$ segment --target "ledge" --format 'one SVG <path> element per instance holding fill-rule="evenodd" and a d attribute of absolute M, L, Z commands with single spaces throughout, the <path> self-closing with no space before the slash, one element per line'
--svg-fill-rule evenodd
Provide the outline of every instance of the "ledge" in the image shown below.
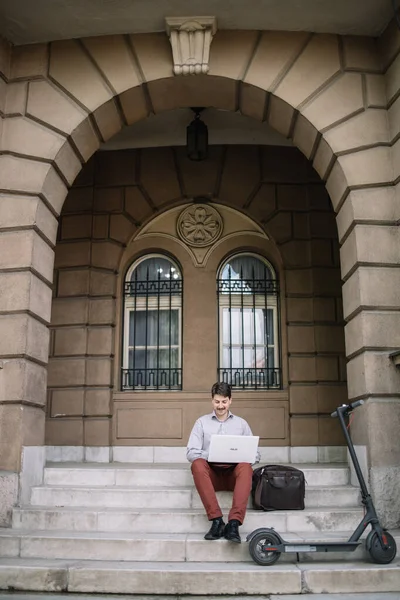
<path fill-rule="evenodd" d="M 400 368 L 400 349 L 394 352 L 389 355 L 393 362 L 395 366 Z"/>

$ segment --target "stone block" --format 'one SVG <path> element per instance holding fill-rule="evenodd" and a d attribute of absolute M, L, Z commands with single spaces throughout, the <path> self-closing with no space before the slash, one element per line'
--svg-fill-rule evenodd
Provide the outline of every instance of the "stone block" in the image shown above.
<path fill-rule="evenodd" d="M 381 264 L 397 264 L 400 260 L 400 232 L 398 227 L 394 227 L 373 225 L 356 225 L 341 247 L 341 261 L 342 277 L 345 278 L 354 267 L 358 263 Z"/>
<path fill-rule="evenodd" d="M 137 66 L 134 61 L 133 56 L 123 35 L 108 35 L 106 36 L 84 38 L 82 42 L 104 75 L 106 79 L 111 85 L 114 91 L 118 94 L 139 85 L 140 81 Z"/>
<path fill-rule="evenodd" d="M 367 74 L 366 77 L 366 84 L 367 106 L 369 108 L 381 108 L 386 109 L 387 105 L 386 89 L 385 84 L 385 75 L 379 75 Z"/>
<path fill-rule="evenodd" d="M 13 152 L 22 154 L 36 158 L 54 159 L 58 152 L 65 142 L 65 138 L 61 135 L 47 128 L 41 124 L 22 117 L 17 117 L 10 119 L 5 119 L 4 123 L 2 143 L 3 148 Z"/>
<path fill-rule="evenodd" d="M 149 113 L 149 108 L 147 105 L 146 98 L 143 92 L 143 87 L 135 87 L 120 94 L 119 99 L 120 103 L 127 125 L 131 125 L 148 117 Z"/>
<path fill-rule="evenodd" d="M 18 402 L 31 403 L 42 406 L 46 406 L 46 394 L 47 372 L 46 368 L 30 360 L 18 358 L 19 359 L 3 359 L 3 369 L 0 370 L 0 378 L 2 382 L 0 386 L 0 402 L 5 403 L 10 402 L 14 404 Z"/>
<path fill-rule="evenodd" d="M 292 270 L 288 269 L 285 271 L 286 281 L 286 289 L 287 293 L 292 294 L 311 294 L 313 289 L 313 273 L 311 269 L 296 269 Z"/>
<path fill-rule="evenodd" d="M 344 353 L 345 348 L 344 345 L 344 330 L 342 326 L 336 325 L 319 325 L 314 328 L 316 351 L 322 353 L 327 352 Z"/>
<path fill-rule="evenodd" d="M 88 321 L 88 298 L 69 298 L 65 299 L 61 298 L 53 298 L 52 309 L 51 322 L 53 326 L 64 325 L 76 325 L 80 324 L 85 325 Z"/>
<path fill-rule="evenodd" d="M 313 310 L 313 320 L 316 322 L 335 322 L 336 318 L 335 299 L 333 298 L 315 298 L 312 300 Z"/>
<path fill-rule="evenodd" d="M 254 218 L 261 222 L 267 220 L 276 208 L 276 186 L 272 184 L 262 184 L 253 199 L 249 208 L 249 211 Z"/>
<path fill-rule="evenodd" d="M 380 54 L 382 69 L 385 71 L 400 49 L 400 33 L 395 17 L 389 23 L 386 28 L 377 41 L 377 46 Z"/>
<path fill-rule="evenodd" d="M 94 156 L 88 160 L 83 166 L 74 183 L 74 187 L 87 186 L 93 186 L 94 182 L 95 160 Z"/>
<path fill-rule="evenodd" d="M 334 261 L 333 260 L 333 252 L 332 241 L 330 240 L 313 239 L 310 243 L 311 260 L 311 264 L 318 267 L 321 266 L 332 266 Z"/>
<path fill-rule="evenodd" d="M 349 361 L 347 366 L 348 376 L 348 384 L 349 398 L 355 398 L 372 394 L 378 395 L 393 394 L 397 394 L 399 387 L 399 375 L 393 365 L 388 352 L 383 353 L 379 352 L 367 351 L 354 357 Z"/>
<path fill-rule="evenodd" d="M 110 215 L 110 238 L 119 242 L 125 245 L 127 245 L 132 237 L 137 227 L 132 223 L 132 221 L 122 214 L 118 215 Z"/>
<path fill-rule="evenodd" d="M 359 313 L 348 322 L 345 328 L 346 346 L 346 352 L 349 357 L 364 348 L 368 348 L 393 350 L 400 347 L 400 311 L 394 312 L 374 311 L 372 312 L 366 311 Z"/>
<path fill-rule="evenodd" d="M 52 418 L 56 418 L 72 416 L 83 416 L 84 398 L 84 390 L 74 389 L 68 389 L 66 390 L 54 390 L 51 392 L 50 415 Z"/>
<path fill-rule="evenodd" d="M 86 354 L 87 332 L 85 328 L 67 328 L 63 327 L 55 331 L 54 356 L 65 356 L 84 355 Z"/>
<path fill-rule="evenodd" d="M 219 109 L 234 111 L 237 109 L 237 82 L 229 79 L 210 75 L 196 75 L 196 77 L 170 77 L 149 83 L 148 87 L 153 107 L 156 113 L 175 109 L 179 98 L 179 106 L 183 108 L 187 107 L 198 106 L 207 107 L 212 106 Z"/>
<path fill-rule="evenodd" d="M 319 182 L 317 183 L 321 183 L 319 177 L 308 160 L 297 148 L 281 146 L 264 146 L 261 148 L 262 158 L 262 180 L 267 183 L 284 184 L 288 185 Z M 286 167 L 290 163 L 290 170 Z"/>
<path fill-rule="evenodd" d="M 54 85 L 47 81 L 31 81 L 29 85 L 29 90 L 26 111 L 27 115 L 33 117 L 46 124 L 48 124 L 60 131 L 67 134 L 73 132 L 86 117 L 86 112 L 67 95 Z"/>
<path fill-rule="evenodd" d="M 302 267 L 309 266 L 311 263 L 311 253 L 310 242 L 303 240 L 293 240 L 288 242 L 283 243 L 280 247 L 285 266 L 290 267 L 295 267 L 293 266 Z"/>
<path fill-rule="evenodd" d="M 323 181 L 325 181 L 327 173 L 333 161 L 334 157 L 332 150 L 323 137 L 322 137 L 319 142 L 313 161 L 313 165 L 315 169 Z"/>
<path fill-rule="evenodd" d="M 83 446 L 83 418 L 61 418 L 59 419 L 47 419 L 46 424 L 46 445 L 69 446 Z"/>
<path fill-rule="evenodd" d="M 113 348 L 113 328 L 109 327 L 102 327 L 98 328 L 88 328 L 88 342 L 87 353 L 90 355 L 108 355 L 112 354 Z"/>
<path fill-rule="evenodd" d="M 61 239 L 66 240 L 72 239 L 89 238 L 91 237 L 92 229 L 92 215 L 87 214 L 83 214 L 78 216 L 62 216 L 61 221 Z"/>
<path fill-rule="evenodd" d="M 36 225 L 48 239 L 51 243 L 55 243 L 58 224 L 56 219 L 40 198 L 26 196 L 8 195 L 0 195 L 0 229 L 8 229 L 22 227 L 26 228 L 30 226 Z"/>
<path fill-rule="evenodd" d="M 115 301 L 112 299 L 91 299 L 89 303 L 89 323 L 92 325 L 113 325 L 115 321 Z"/>
<path fill-rule="evenodd" d="M 103 104 L 112 97 L 112 93 L 109 88 L 106 82 L 99 74 L 95 67 L 79 45 L 75 40 L 64 40 L 51 43 L 51 49 L 49 75 L 91 112 Z M 71 63 L 74 63 L 74 69 L 71 69 Z M 81 82 L 85 82 L 84 86 Z"/>
<path fill-rule="evenodd" d="M 95 239 L 106 239 L 109 237 L 110 221 L 110 215 L 105 215 L 93 215 L 93 230 L 92 237 Z"/>
<path fill-rule="evenodd" d="M 389 138 L 388 123 L 386 110 L 373 109 L 369 109 L 361 113 L 325 132 L 324 137 L 334 153 L 340 153 L 351 150 L 355 150 L 367 146 L 374 145 L 378 143 L 389 143 Z"/>
<path fill-rule="evenodd" d="M 333 385 L 317 385 L 317 411 L 319 414 L 324 413 L 330 414 L 340 405 L 347 403 L 348 399 L 348 395 L 347 386 L 344 384 L 337 384 Z"/>
<path fill-rule="evenodd" d="M 94 212 L 121 212 L 123 205 L 123 187 L 100 188 L 95 188 L 94 193 Z"/>
<path fill-rule="evenodd" d="M 296 239 L 310 239 L 310 223 L 309 219 L 310 215 L 306 213 L 292 213 L 293 231 L 293 237 Z"/>
<path fill-rule="evenodd" d="M 294 116 L 294 110 L 292 106 L 286 102 L 274 95 L 271 95 L 269 100 L 268 117 L 268 124 L 274 129 L 283 135 L 284 137 L 289 138 L 291 133 L 292 124 Z"/>
<path fill-rule="evenodd" d="M 74 143 L 84 162 L 88 161 L 99 148 L 100 144 L 100 140 L 89 116 L 84 119 L 82 119 L 78 126 L 71 132 L 71 138 Z"/>
<path fill-rule="evenodd" d="M 93 266 L 117 271 L 119 266 L 120 261 L 122 254 L 122 246 L 118 243 L 110 241 L 103 241 L 97 240 L 92 242 L 91 264 Z"/>
<path fill-rule="evenodd" d="M 296 120 L 293 137 L 293 143 L 302 151 L 305 156 L 309 159 L 313 153 L 317 138 L 318 133 L 314 126 L 304 117 L 300 113 Z"/>
<path fill-rule="evenodd" d="M 400 476 L 400 468 L 396 465 L 385 466 L 370 468 L 370 483 L 375 506 L 379 515 L 380 521 L 384 527 L 391 528 L 397 528 L 399 521 L 398 515 L 400 509 L 399 502 L 400 492 L 399 488 Z M 397 588 L 397 583 L 393 582 L 393 589 Z M 390 495 L 387 492 L 389 487 L 391 491 Z"/>
<path fill-rule="evenodd" d="M 387 308 L 393 309 L 400 306 L 400 273 L 398 269 L 394 267 L 366 267 L 360 266 L 343 285 L 343 293 L 344 315 L 347 318 L 351 315 L 361 306 Z"/>
<path fill-rule="evenodd" d="M 85 382 L 87 386 L 104 386 L 111 385 L 111 373 L 112 361 L 108 358 L 88 358 L 86 362 L 86 373 Z"/>
<path fill-rule="evenodd" d="M 340 71 L 340 64 L 338 42 L 336 36 L 327 34 L 317 34 L 312 37 L 289 71 L 275 90 L 275 94 L 296 108 L 297 108 L 332 78 L 336 74 Z M 309 120 L 315 125 L 312 119 Z"/>
<path fill-rule="evenodd" d="M 4 471 L 10 471 L 19 472 L 21 464 L 22 436 L 21 426 L 22 412 L 20 405 L 0 405 L 0 474 Z"/>
<path fill-rule="evenodd" d="M 375 221 L 392 223 L 396 221 L 396 190 L 392 187 L 380 187 L 375 189 L 368 189 L 354 190 L 350 192 L 342 206 L 337 216 L 337 221 L 339 240 L 341 242 L 353 225 L 353 221 Z"/>
<path fill-rule="evenodd" d="M 110 421 L 108 418 L 100 419 L 96 419 L 92 418 L 84 420 L 84 442 L 86 446 L 110 446 Z"/>
<path fill-rule="evenodd" d="M 0 322 L 2 334 L 0 341 L 0 356 L 26 356 L 46 364 L 48 358 L 49 336 L 49 331 L 47 327 L 30 315 L 26 314 L 20 314 L 4 315 L 0 315 Z"/>
<path fill-rule="evenodd" d="M 320 212 L 311 212 L 309 216 L 310 230 L 311 237 L 316 238 L 324 238 L 337 239 L 338 234 L 336 220 L 335 216 L 333 212 L 328 213 Z"/>
<path fill-rule="evenodd" d="M 251 59 L 257 40 L 257 32 L 253 31 L 239 31 L 219 30 L 214 37 L 212 42 L 209 66 L 209 75 L 215 76 L 226 77 L 230 79 L 242 80 Z"/>
<path fill-rule="evenodd" d="M 85 397 L 85 416 L 109 416 L 112 412 L 112 399 L 110 389 L 87 389 Z"/>
<path fill-rule="evenodd" d="M 121 195 L 121 186 L 134 185 L 138 182 L 138 173 L 137 164 L 139 155 L 137 150 L 131 149 L 126 150 L 114 151 L 107 151 L 101 152 L 96 155 L 95 173 L 95 182 L 96 186 L 117 186 L 117 188 L 111 189 L 111 193 L 117 194 L 117 190 Z M 106 193 L 106 190 L 95 189 L 95 201 L 98 193 Z M 112 203 L 113 207 L 116 201 L 115 198 Z M 96 204 L 96 210 L 100 210 Z M 117 210 L 112 208 L 108 210 Z"/>
<path fill-rule="evenodd" d="M 11 79 L 25 79 L 44 78 L 47 76 L 48 62 L 48 48 L 47 44 L 31 44 L 33 45 L 21 46 L 13 46 L 10 74 Z"/>
<path fill-rule="evenodd" d="M 94 191 L 92 187 L 72 187 L 69 191 L 64 203 L 63 208 L 63 214 L 76 213 L 81 213 L 87 211 L 92 211 L 93 207 L 93 193 Z"/>
<path fill-rule="evenodd" d="M 91 241 L 86 241 L 78 242 L 72 241 L 74 242 L 59 242 L 56 247 L 55 258 L 55 267 L 56 269 L 68 267 L 82 267 L 90 265 L 91 255 Z"/>
<path fill-rule="evenodd" d="M 210 146 L 209 149 L 206 169 L 204 163 L 200 161 L 192 161 L 187 156 L 186 147 L 175 148 L 174 151 L 177 162 L 177 172 L 180 176 L 181 186 L 180 194 L 183 194 L 190 198 L 204 196 L 209 198 L 218 194 L 218 183 L 221 176 L 221 168 L 223 164 L 224 152 L 222 146 Z M 158 195 L 151 194 L 154 203 L 159 206 Z M 231 201 L 234 204 L 238 204 L 237 194 Z M 244 187 L 249 186 L 248 179 L 245 176 Z M 235 173 L 235 182 L 237 179 L 237 173 Z M 147 185 L 145 189 L 149 192 Z M 147 176 L 150 177 L 150 171 Z M 232 155 L 230 159 L 232 163 Z M 242 205 L 244 200 L 242 199 Z"/>
<path fill-rule="evenodd" d="M 395 102 L 391 105 L 387 112 L 389 119 L 390 136 L 390 140 L 393 141 L 400 132 L 400 95 Z"/>
<path fill-rule="evenodd" d="M 90 273 L 89 269 L 81 269 L 77 270 L 59 270 L 58 275 L 57 297 L 76 296 L 87 295 L 89 292 L 89 283 Z"/>
<path fill-rule="evenodd" d="M 140 155 L 140 182 L 153 202 L 155 206 L 159 206 L 163 204 L 180 198 L 181 194 L 175 163 L 173 151 L 171 148 L 153 148 L 151 149 L 142 149 Z M 154 177 L 154 170 L 156 164 L 157 166 L 157 177 Z"/>
<path fill-rule="evenodd" d="M 333 207 L 330 197 L 324 184 L 320 180 L 312 185 L 307 185 L 307 191 L 309 207 L 312 211 L 320 211 L 331 212 Z"/>
<path fill-rule="evenodd" d="M 400 87 L 400 54 L 398 54 L 394 61 L 389 67 L 387 71 L 385 76 L 386 84 L 386 93 L 389 106 L 393 100 L 396 96 Z"/>
<path fill-rule="evenodd" d="M 309 120 L 319 131 L 323 131 L 334 124 L 364 109 L 364 104 L 362 82 L 362 78 L 361 74 L 355 73 L 345 73 L 337 78 L 332 84 L 311 100 L 302 111 L 303 116 Z"/>
<path fill-rule="evenodd" d="M 342 38 L 343 43 L 344 61 L 345 69 L 351 70 L 375 72 L 380 72 L 381 70 L 380 59 L 376 39 L 371 37 L 357 36 L 347 35 Z"/>
<path fill-rule="evenodd" d="M 330 445 L 335 446 L 343 443 L 344 439 L 343 433 L 341 429 L 339 424 L 338 419 L 333 419 L 327 415 L 325 416 L 318 416 L 318 444 L 325 445 Z"/>
<path fill-rule="evenodd" d="M 2 472 L 0 475 L 0 527 L 10 527 L 11 525 L 13 507 L 17 504 L 18 494 L 18 475 L 15 473 L 9 472 L 11 473 Z"/>
<path fill-rule="evenodd" d="M 316 381 L 316 360 L 314 356 L 295 356 L 297 357 L 291 356 L 289 358 L 289 380 L 292 382 L 299 382 Z"/>
<path fill-rule="evenodd" d="M 293 322 L 313 322 L 313 298 L 298 298 L 286 298 L 286 309 L 287 319 L 288 323 Z"/>
<path fill-rule="evenodd" d="M 73 184 L 82 167 L 82 160 L 79 152 L 76 152 L 67 140 L 60 149 L 54 159 L 55 163 L 69 185 Z"/>
<path fill-rule="evenodd" d="M 240 110 L 241 114 L 252 118 L 261 122 L 264 118 L 267 95 L 265 91 L 251 85 L 245 83 L 241 85 L 240 92 Z M 270 100 L 272 102 L 272 96 Z"/>
<path fill-rule="evenodd" d="M 307 385 L 290 385 L 290 414 L 310 414 L 318 412 L 317 397 L 317 392 L 318 388 L 315 384 L 311 386 Z"/>
<path fill-rule="evenodd" d="M 282 243 L 286 242 L 292 238 L 292 221 L 290 212 L 278 212 L 273 216 L 269 219 L 265 226 L 269 234 L 274 241 L 278 243 Z M 287 254 L 290 255 L 290 250 L 287 250 Z M 303 242 L 299 242 L 300 244 Z M 286 255 L 285 253 L 284 259 Z"/>
<path fill-rule="evenodd" d="M 288 353 L 311 353 L 315 351 L 314 327 L 310 326 L 296 326 L 292 325 L 287 328 L 288 342 Z"/>
<path fill-rule="evenodd" d="M 49 360 L 48 371 L 48 388 L 76 386 L 84 385 L 85 381 L 85 358 L 52 358 Z"/>
<path fill-rule="evenodd" d="M 338 357 L 334 356 L 316 356 L 316 376 L 318 381 L 339 381 L 339 372 Z"/>
<path fill-rule="evenodd" d="M 249 67 L 244 81 L 262 89 L 267 90 L 273 88 L 283 75 L 289 68 L 294 59 L 299 55 L 307 38 L 307 33 L 299 32 L 288 32 L 272 31 L 263 33 L 254 56 Z"/>
<path fill-rule="evenodd" d="M 340 270 L 337 268 L 322 268 L 314 267 L 312 271 L 313 290 L 316 295 L 331 296 L 338 296 L 341 292 L 341 285 Z"/>
<path fill-rule="evenodd" d="M 1 37 L 0 46 L 0 71 L 5 77 L 7 80 L 10 76 L 10 71 L 12 52 L 12 45 L 8 41 Z"/>
<path fill-rule="evenodd" d="M 92 269 L 90 272 L 90 296 L 110 296 L 115 295 L 116 279 L 115 274 L 111 273 L 104 272 L 99 270 Z"/>
<path fill-rule="evenodd" d="M 67 189 L 64 183 L 60 178 L 51 165 L 47 163 L 9 155 L 2 155 L 0 158 L 0 174 L 3 189 L 23 194 L 27 192 L 34 195 L 42 194 L 58 215 L 60 211 L 67 193 Z"/>
<path fill-rule="evenodd" d="M 25 114 L 27 99 L 27 94 L 28 86 L 26 82 L 20 83 L 9 83 L 5 90 L 5 101 L 3 111 L 5 116 L 21 116 Z M 4 149 L 9 149 L 8 145 L 15 140 L 10 140 L 10 136 L 8 136 L 8 140 L 4 139 L 2 143 Z M 6 124 L 9 127 L 7 120 L 4 120 L 3 133 L 6 129 Z"/>
<path fill-rule="evenodd" d="M 295 416 L 297 417 L 291 417 L 290 422 L 290 440 L 291 446 L 303 446 L 318 445 L 318 417 Z"/>
<path fill-rule="evenodd" d="M 171 77 L 172 73 L 171 47 L 167 36 L 163 33 L 153 33 L 151 34 L 141 34 L 131 35 L 130 40 L 133 46 L 139 63 L 139 67 L 142 71 L 146 82 L 154 80 Z"/>
<path fill-rule="evenodd" d="M 93 116 L 95 120 L 103 141 L 105 142 L 118 133 L 122 128 L 123 124 L 121 118 L 114 100 L 110 100 L 102 105 L 93 112 Z"/>
<path fill-rule="evenodd" d="M 385 184 L 393 180 L 393 170 L 392 166 L 390 148 L 386 147 L 377 147 L 338 157 L 338 161 L 342 168 L 347 181 L 347 185 L 352 186 L 354 185 Z"/>
<path fill-rule="evenodd" d="M 280 210 L 305 211 L 309 211 L 309 203 L 308 199 L 307 186 L 303 185 L 279 185 L 277 191 L 278 206 Z"/>
<path fill-rule="evenodd" d="M 29 311 L 33 314 L 38 316 L 46 322 L 50 322 L 51 300 L 51 288 L 29 271 L 23 272 L 6 272 L 0 273 L 0 312 Z"/>
<path fill-rule="evenodd" d="M 129 187 L 125 189 L 125 199 L 124 203 L 125 211 L 133 218 L 135 222 L 141 224 L 153 214 L 153 210 L 143 195 L 141 191 L 138 187 Z"/>

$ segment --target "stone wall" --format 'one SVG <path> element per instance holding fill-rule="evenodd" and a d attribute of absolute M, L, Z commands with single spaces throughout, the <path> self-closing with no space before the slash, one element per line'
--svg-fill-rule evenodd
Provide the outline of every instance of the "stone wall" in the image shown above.
<path fill-rule="evenodd" d="M 61 216 L 56 252 L 50 350 L 48 418 L 46 428 L 47 444 L 104 446 L 114 443 L 136 443 L 132 439 L 119 442 L 113 438 L 110 423 L 118 387 L 118 359 L 121 336 L 118 318 L 121 302 L 121 265 L 141 249 L 134 237 L 140 227 L 169 207 L 196 197 L 204 197 L 240 210 L 260 223 L 272 240 L 261 248 L 276 266 L 282 286 L 282 321 L 284 389 L 280 396 L 273 392 L 259 393 L 259 401 L 281 401 L 288 416 L 285 434 L 280 440 L 264 439 L 265 444 L 324 445 L 343 443 L 336 425 L 327 415 L 347 397 L 338 237 L 334 213 L 324 185 L 309 163 L 297 149 L 284 147 L 211 147 L 208 161 L 194 163 L 186 159 L 184 148 L 161 148 L 97 153 L 84 169 L 68 194 Z M 197 327 L 184 340 L 185 363 L 190 366 L 182 394 L 202 392 L 205 399 L 199 411 L 209 410 L 209 386 L 216 377 L 217 344 L 214 305 L 201 324 L 207 332 L 207 348 L 193 343 Z M 118 401 L 157 402 L 154 394 L 118 394 Z M 192 290 L 198 276 L 189 261 L 184 269 L 184 285 Z M 185 429 L 180 439 L 140 440 L 140 444 L 186 444 Z M 212 358 L 203 376 L 195 367 L 204 355 Z M 166 241 L 161 238 L 148 242 L 149 249 L 166 250 Z M 215 267 L 207 275 L 215 300 Z M 189 322 L 193 321 L 203 299 L 197 298 L 198 306 L 191 306 Z M 255 245 L 248 234 L 240 241 L 244 248 Z M 239 397 L 245 406 L 246 396 L 244 392 Z M 177 394 L 173 402 L 182 402 Z"/>

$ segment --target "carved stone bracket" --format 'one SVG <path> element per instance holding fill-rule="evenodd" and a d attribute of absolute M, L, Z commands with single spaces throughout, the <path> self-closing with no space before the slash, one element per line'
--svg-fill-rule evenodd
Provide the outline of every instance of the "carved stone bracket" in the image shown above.
<path fill-rule="evenodd" d="M 174 65 L 174 75 L 205 74 L 209 71 L 209 56 L 212 39 L 216 32 L 217 28 L 216 17 L 166 17 L 166 29 L 169 36 L 172 48 Z"/>

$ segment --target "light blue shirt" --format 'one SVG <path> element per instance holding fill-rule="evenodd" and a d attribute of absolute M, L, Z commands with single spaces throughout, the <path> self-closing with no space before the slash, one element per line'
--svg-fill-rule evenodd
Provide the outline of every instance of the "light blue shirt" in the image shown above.
<path fill-rule="evenodd" d="M 252 432 L 247 422 L 242 418 L 232 414 L 229 410 L 228 417 L 225 421 L 218 420 L 214 410 L 212 413 L 201 417 L 196 421 L 193 428 L 188 441 L 186 457 L 188 461 L 192 463 L 195 459 L 202 458 L 208 461 L 209 447 L 210 447 L 211 435 L 240 435 L 253 436 Z M 260 455 L 257 451 L 256 463 L 260 461 Z"/>

